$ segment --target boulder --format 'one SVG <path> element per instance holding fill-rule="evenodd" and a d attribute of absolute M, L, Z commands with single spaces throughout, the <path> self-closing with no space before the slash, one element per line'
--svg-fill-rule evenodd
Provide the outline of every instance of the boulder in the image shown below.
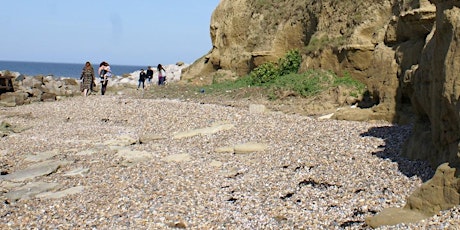
<path fill-rule="evenodd" d="M 455 176 L 456 169 L 450 167 L 448 163 L 444 163 L 438 167 L 433 178 L 426 182 L 419 188 L 407 199 L 407 203 L 405 209 L 415 210 L 429 216 L 434 215 L 440 211 L 449 209 L 460 204 L 460 178 Z"/>
<path fill-rule="evenodd" d="M 402 208 L 391 208 L 385 209 L 375 216 L 366 218 L 366 223 L 370 226 L 374 228 L 386 225 L 394 225 L 402 223 L 410 223 L 420 221 L 436 214 L 440 211 L 452 208 L 460 204 L 460 178 L 454 176 L 456 169 L 450 167 L 448 163 L 444 163 L 438 167 L 433 178 L 426 182 L 407 198 L 406 205 Z"/>
<path fill-rule="evenodd" d="M 28 95 L 27 93 L 17 92 L 9 92 L 0 95 L 0 105 L 6 106 L 8 107 L 12 107 L 20 105 L 22 105 L 27 102 L 26 101 L 28 97 Z"/>
<path fill-rule="evenodd" d="M 41 97 L 41 101 L 48 102 L 56 101 L 57 99 L 57 95 L 53 93 L 50 93 L 46 92 L 42 94 Z"/>

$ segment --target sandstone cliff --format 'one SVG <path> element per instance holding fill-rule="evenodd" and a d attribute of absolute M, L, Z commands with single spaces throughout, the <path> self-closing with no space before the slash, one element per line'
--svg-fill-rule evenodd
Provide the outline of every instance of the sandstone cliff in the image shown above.
<path fill-rule="evenodd" d="M 300 1 L 248 0 L 222 0 L 212 15 L 210 29 L 213 47 L 209 52 L 184 71 L 182 78 L 192 82 L 204 83 L 209 82 L 213 73 L 224 70 L 232 72 L 239 76 L 245 75 L 258 65 L 267 61 L 274 61 L 281 57 L 289 50 L 296 48 L 302 52 L 303 60 L 301 71 L 313 68 L 332 70 L 339 74 L 346 72 L 367 85 L 367 99 L 372 102 L 365 115 L 372 119 L 383 119 L 394 122 L 407 122 L 406 117 L 402 116 L 408 109 L 415 112 L 415 122 L 413 135 L 405 147 L 404 154 L 412 158 L 428 160 L 435 166 L 448 161 L 452 167 L 460 168 L 459 150 L 460 130 L 459 84 L 457 78 L 460 66 L 457 61 L 460 54 L 457 44 L 459 37 L 458 26 L 459 2 L 451 0 L 397 0 L 359 1 L 309 0 Z M 335 116 L 348 116 L 346 112 Z"/>
<path fill-rule="evenodd" d="M 445 162 L 450 162 L 452 167 L 453 166 L 460 170 L 460 156 L 459 152 L 460 128 L 460 109 L 459 105 L 460 93 L 460 84 L 459 80 L 460 64 L 458 61 L 460 57 L 459 41 L 460 35 L 460 8 L 460 1 L 431 0 L 436 6 L 436 24 L 430 35 L 422 51 L 420 61 L 413 69 L 413 73 L 409 79 L 412 86 L 411 102 L 417 115 L 417 120 L 415 124 L 413 135 L 405 147 L 405 154 L 410 157 L 415 158 L 427 159 L 435 165 Z"/>
<path fill-rule="evenodd" d="M 303 57 L 302 71 L 313 68 L 332 70 L 340 75 L 347 72 L 367 85 L 369 90 L 367 94 L 373 106 L 370 119 L 383 119 L 396 122 L 400 121 L 399 112 L 404 108 L 403 104 L 409 101 L 412 91 L 411 85 L 405 84 L 404 75 L 410 75 L 413 66 L 419 63 L 420 55 L 425 43 L 425 39 L 432 29 L 435 19 L 435 7 L 426 0 L 405 2 L 392 0 L 366 1 L 341 1 L 327 0 L 321 1 L 307 0 L 303 1 L 245 0 L 230 1 L 222 0 L 212 15 L 210 29 L 213 46 L 212 50 L 184 71 L 183 79 L 191 81 L 198 76 L 206 82 L 210 81 L 210 75 L 218 70 L 232 71 L 239 76 L 245 75 L 261 63 L 278 60 L 289 50 L 296 48 L 302 51 Z"/>

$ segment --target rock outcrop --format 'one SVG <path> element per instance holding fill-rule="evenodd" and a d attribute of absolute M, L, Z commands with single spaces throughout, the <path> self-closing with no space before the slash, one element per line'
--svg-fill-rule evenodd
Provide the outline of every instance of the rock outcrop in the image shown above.
<path fill-rule="evenodd" d="M 429 160 L 435 166 L 445 162 L 449 162 L 451 166 L 460 169 L 460 156 L 459 152 L 460 148 L 459 144 L 460 136 L 460 109 L 459 105 L 460 101 L 460 85 L 459 80 L 460 64 L 458 61 L 460 57 L 460 51 L 458 41 L 460 37 L 460 23 L 459 19 L 460 11 L 460 2 L 456 1 L 445 1 L 433 0 L 432 2 L 436 4 L 436 23 L 435 27 L 428 38 L 420 58 L 420 63 L 412 68 L 412 72 L 409 77 L 413 92 L 411 99 L 412 104 L 417 116 L 414 126 L 414 131 L 412 136 L 405 147 L 404 154 L 409 157 L 418 159 Z"/>
<path fill-rule="evenodd" d="M 367 108 L 357 115 L 358 109 L 338 111 L 333 117 L 340 119 L 359 116 L 361 120 L 386 120 L 397 123 L 415 122 L 414 131 L 404 150 L 404 155 L 416 159 L 429 160 L 435 168 L 446 161 L 456 168 L 460 168 L 459 149 L 460 131 L 459 100 L 459 86 L 456 73 L 460 72 L 457 60 L 460 52 L 458 48 L 458 1 L 438 0 L 397 1 L 381 0 L 372 2 L 360 1 L 284 1 L 222 0 L 212 15 L 210 28 L 213 47 L 209 52 L 183 71 L 183 79 L 200 84 L 209 83 L 217 71 L 231 71 L 240 76 L 245 75 L 262 63 L 269 61 L 275 61 L 292 49 L 299 49 L 303 56 L 301 71 L 314 68 L 319 68 L 334 71 L 340 75 L 346 72 L 367 85 L 366 107 L 358 103 L 358 107 Z"/>
<path fill-rule="evenodd" d="M 400 87 L 406 73 L 413 65 L 418 63 L 426 35 L 430 32 L 435 20 L 435 8 L 428 2 L 423 0 L 409 5 L 401 1 L 393 1 L 385 0 L 373 2 L 357 1 L 259 1 L 243 0 L 233 1 L 223 0 L 213 13 L 210 27 L 213 46 L 212 50 L 188 68 L 184 69 L 183 79 L 193 80 L 197 82 L 208 83 L 217 70 L 230 70 L 241 76 L 246 74 L 259 65 L 268 61 L 276 61 L 292 49 L 299 49 L 303 55 L 302 71 L 313 68 L 331 70 L 341 75 L 346 72 L 367 85 L 368 90 L 366 99 L 371 101 L 372 113 L 366 113 L 372 119 L 382 119 L 397 122 L 401 120 L 399 114 L 404 109 L 400 104 L 409 100 L 412 89 Z"/>
<path fill-rule="evenodd" d="M 402 208 L 391 208 L 385 209 L 380 213 L 372 217 L 366 218 L 366 223 L 370 226 L 374 228 L 386 225 L 393 225 L 401 223 L 409 223 L 416 222 L 434 215 L 440 211 L 452 208 L 457 205 L 460 205 L 460 178 L 455 177 L 455 169 L 451 168 L 447 163 L 439 166 L 433 178 L 426 182 L 411 195 L 407 199 L 406 205 Z"/>

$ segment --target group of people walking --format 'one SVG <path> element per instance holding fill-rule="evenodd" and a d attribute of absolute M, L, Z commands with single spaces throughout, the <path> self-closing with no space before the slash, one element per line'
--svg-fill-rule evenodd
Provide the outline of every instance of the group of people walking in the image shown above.
<path fill-rule="evenodd" d="M 96 81 L 95 72 L 91 64 L 88 60 L 83 68 L 80 79 L 82 80 L 80 87 L 83 96 L 89 95 L 94 89 L 96 85 Z M 97 73 L 100 79 L 101 87 L 101 94 L 104 95 L 107 88 L 108 80 L 112 75 L 111 71 L 110 66 L 107 62 L 104 61 L 100 63 Z M 147 71 L 141 70 L 139 78 L 138 90 L 142 86 L 143 89 L 145 86 L 145 81 L 151 82 L 154 74 L 154 71 L 151 66 L 148 66 Z M 164 85 L 166 80 L 166 71 L 162 65 L 158 64 L 157 68 L 158 76 L 158 85 Z"/>
<path fill-rule="evenodd" d="M 85 96 L 89 95 L 93 90 L 94 92 L 94 88 L 96 85 L 96 81 L 95 72 L 93 68 L 91 63 L 88 60 L 83 68 L 80 79 L 82 80 L 80 90 L 81 88 L 82 95 Z M 112 76 L 112 71 L 111 73 L 110 65 L 106 62 L 104 61 L 100 63 L 98 70 L 98 75 L 100 79 L 101 87 L 101 94 L 104 95 L 106 91 L 108 82 L 108 78 Z"/>
<path fill-rule="evenodd" d="M 138 85 L 138 89 L 142 86 L 143 90 L 145 87 L 145 83 L 146 79 L 149 83 L 151 83 L 154 73 L 154 72 L 151 66 L 148 66 L 147 71 L 144 71 L 144 69 L 141 69 L 139 76 Z M 157 67 L 158 79 L 158 85 L 164 85 L 166 80 L 166 71 L 162 65 L 160 64 L 159 63 Z"/>

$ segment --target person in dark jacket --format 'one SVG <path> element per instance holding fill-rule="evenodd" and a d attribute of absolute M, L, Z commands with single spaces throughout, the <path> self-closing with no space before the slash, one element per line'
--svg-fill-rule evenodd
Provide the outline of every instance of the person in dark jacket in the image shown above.
<path fill-rule="evenodd" d="M 151 83 L 152 77 L 153 79 L 154 72 L 151 66 L 148 66 L 146 73 L 147 79 L 148 79 L 148 83 Z"/>
<path fill-rule="evenodd" d="M 106 62 L 104 61 L 100 63 L 98 71 L 99 76 L 101 80 L 101 94 L 104 95 L 106 91 L 108 82 L 108 78 L 112 76 L 110 65 Z"/>
<path fill-rule="evenodd" d="M 139 81 L 138 79 L 139 84 L 138 85 L 138 90 L 142 84 L 142 89 L 144 89 L 145 83 L 145 82 L 147 75 L 144 70 L 145 69 L 141 69 L 141 71 L 139 75 Z"/>

